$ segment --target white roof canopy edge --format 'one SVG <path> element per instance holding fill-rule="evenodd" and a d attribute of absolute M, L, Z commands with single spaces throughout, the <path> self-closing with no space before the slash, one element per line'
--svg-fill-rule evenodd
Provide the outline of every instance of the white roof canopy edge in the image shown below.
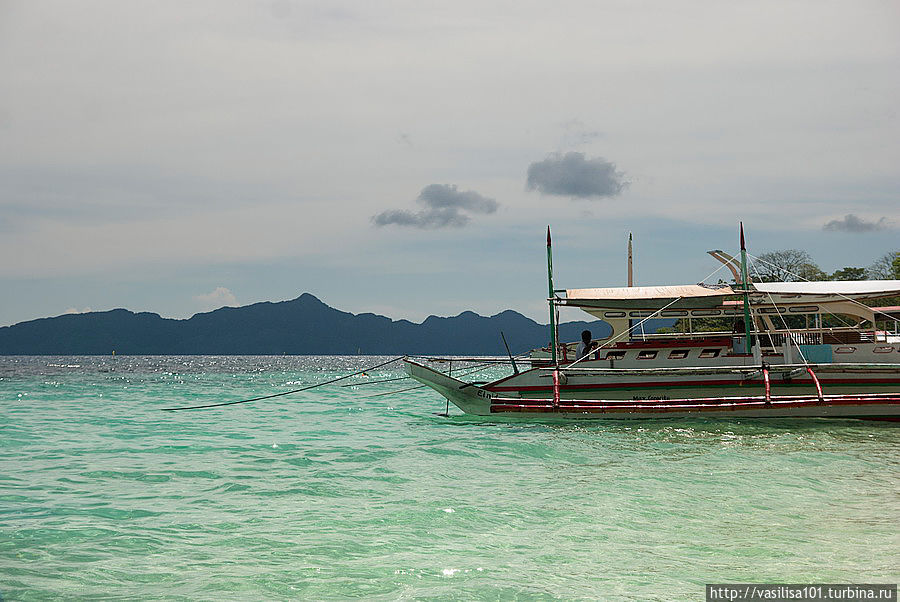
<path fill-rule="evenodd" d="M 870 295 L 874 297 L 889 296 L 900 294 L 900 280 L 870 280 L 868 281 L 825 281 L 753 283 L 754 288 L 760 292 L 778 294 L 797 294 L 802 295 L 806 294 L 823 295 Z"/>
<path fill-rule="evenodd" d="M 566 289 L 566 299 L 573 300 L 634 300 L 647 299 L 657 300 L 666 299 L 728 296 L 736 294 L 728 285 L 719 289 L 709 288 L 699 285 L 672 285 L 670 286 L 650 286 L 607 288 Z"/>
<path fill-rule="evenodd" d="M 699 285 L 671 285 L 661 286 L 573 289 L 565 289 L 566 297 L 558 300 L 559 305 L 578 307 L 595 316 L 598 310 L 640 310 L 721 308 L 728 297 L 739 296 L 743 290 L 738 287 L 724 286 L 716 288 Z M 862 300 L 900 295 L 900 280 L 881 280 L 877 281 L 840 281 L 757 283 L 752 285 L 750 296 L 751 303 L 754 308 L 771 305 L 778 306 L 791 306 L 814 303 L 823 311 L 869 316 L 871 312 L 866 308 L 853 309 L 853 305 Z"/>
<path fill-rule="evenodd" d="M 566 289 L 565 301 L 575 301 L 570 305 L 580 305 L 579 301 L 654 301 L 678 299 L 694 299 L 740 295 L 741 289 L 736 290 L 729 286 L 715 288 L 695 285 L 676 285 L 629 287 Z M 832 281 L 753 283 L 751 294 L 767 293 L 782 295 L 838 295 L 857 296 L 862 298 L 900 295 L 900 280 L 873 280 L 871 281 Z"/>

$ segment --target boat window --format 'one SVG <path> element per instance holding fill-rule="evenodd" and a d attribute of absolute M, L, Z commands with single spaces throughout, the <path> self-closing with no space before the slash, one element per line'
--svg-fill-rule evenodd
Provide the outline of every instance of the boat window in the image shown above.
<path fill-rule="evenodd" d="M 707 349 L 703 349 L 699 355 L 700 358 L 713 358 L 718 357 L 719 353 L 720 353 L 720 349 L 716 348 L 711 348 Z"/>
<path fill-rule="evenodd" d="M 722 313 L 718 310 L 694 310 L 691 312 L 693 316 L 716 316 Z"/>
<path fill-rule="evenodd" d="M 645 311 L 633 311 L 628 315 L 635 318 L 644 318 L 649 317 L 655 314 L 657 312 Z"/>
<path fill-rule="evenodd" d="M 834 353 L 844 354 L 848 353 L 852 353 L 856 351 L 856 347 L 848 346 L 841 346 L 843 347 L 838 347 L 834 349 Z"/>
<path fill-rule="evenodd" d="M 788 312 L 799 313 L 814 313 L 818 312 L 818 306 L 798 306 L 796 307 L 790 307 Z"/>
<path fill-rule="evenodd" d="M 689 350 L 672 350 L 667 358 L 672 359 L 686 359 L 689 353 Z"/>
<path fill-rule="evenodd" d="M 742 315 L 742 310 L 732 309 L 726 309 L 723 314 L 732 316 L 735 315 Z"/>
<path fill-rule="evenodd" d="M 874 350 L 875 353 L 889 353 L 893 351 L 893 347 L 891 346 L 877 346 Z"/>
<path fill-rule="evenodd" d="M 604 359 L 611 360 L 622 360 L 625 356 L 626 351 L 609 351 Z"/>
<path fill-rule="evenodd" d="M 771 307 L 767 308 L 760 308 L 757 313 L 768 314 L 776 314 L 780 313 L 780 312 L 779 308 L 775 307 Z"/>
<path fill-rule="evenodd" d="M 682 310 L 668 310 L 662 312 L 662 316 L 667 317 L 680 317 L 687 316 L 689 312 Z"/>
<path fill-rule="evenodd" d="M 637 359 L 642 360 L 655 359 L 657 355 L 657 350 L 644 350 L 639 352 Z"/>
<path fill-rule="evenodd" d="M 626 316 L 626 312 L 616 311 L 608 311 L 604 313 L 604 317 L 609 318 L 621 318 Z"/>

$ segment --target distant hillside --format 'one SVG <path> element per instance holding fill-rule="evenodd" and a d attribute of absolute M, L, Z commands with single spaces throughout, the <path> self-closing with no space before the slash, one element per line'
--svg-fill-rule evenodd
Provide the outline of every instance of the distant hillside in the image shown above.
<path fill-rule="evenodd" d="M 38 319 L 0 328 L 0 355 L 102 355 L 111 353 L 136 355 L 248 354 L 342 355 L 346 354 L 393 355 L 407 354 L 488 355 L 506 355 L 499 332 L 504 332 L 513 354 L 549 344 L 548 328 L 510 309 L 488 318 L 469 311 L 447 318 L 431 316 L 420 324 L 367 313 L 354 315 L 330 307 L 306 292 L 297 299 L 277 303 L 265 302 L 242 307 L 226 307 L 183 320 L 163 318 L 153 313 L 136 313 L 123 309 Z M 588 328 L 598 337 L 608 335 L 609 327 L 603 321 L 565 323 L 560 325 L 561 340 L 577 341 L 583 329 Z"/>

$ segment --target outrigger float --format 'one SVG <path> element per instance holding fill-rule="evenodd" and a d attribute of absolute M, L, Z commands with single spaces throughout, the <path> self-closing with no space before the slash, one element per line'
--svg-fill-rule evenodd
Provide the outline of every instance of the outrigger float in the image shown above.
<path fill-rule="evenodd" d="M 514 363 L 514 374 L 489 383 L 466 382 L 428 366 L 424 361 L 405 358 L 409 376 L 433 389 L 467 414 L 552 419 L 726 418 L 848 418 L 900 420 L 900 340 L 896 320 L 900 307 L 871 307 L 862 302 L 900 295 L 900 280 L 754 283 L 748 276 L 744 233 L 741 225 L 741 261 L 721 251 L 708 252 L 732 272 L 735 284 L 573 289 L 553 289 L 552 250 L 549 227 L 547 241 L 551 345 L 529 353 L 530 369 L 519 371 Z M 575 357 L 576 344 L 557 343 L 559 307 L 576 307 L 608 323 L 613 331 L 583 358 Z M 643 334 L 643 325 L 650 319 L 679 319 L 688 324 L 687 333 Z M 691 320 L 721 318 L 735 325 L 732 332 L 693 332 Z M 893 332 L 877 328 L 876 317 L 893 320 Z M 629 240 L 629 286 L 631 281 L 631 247 Z M 838 320 L 842 327 L 825 326 Z"/>

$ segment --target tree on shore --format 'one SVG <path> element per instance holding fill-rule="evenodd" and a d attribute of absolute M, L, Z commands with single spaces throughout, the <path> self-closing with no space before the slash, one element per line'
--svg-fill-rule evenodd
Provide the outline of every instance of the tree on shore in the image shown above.
<path fill-rule="evenodd" d="M 868 268 L 848 266 L 837 270 L 829 275 L 819 267 L 808 252 L 796 249 L 788 249 L 762 253 L 753 264 L 754 269 L 751 273 L 751 280 L 759 282 L 780 282 L 828 280 L 867 280 L 900 279 L 900 251 L 891 251 L 876 259 Z"/>
<path fill-rule="evenodd" d="M 891 251 L 880 257 L 868 268 L 867 272 L 870 278 L 875 279 L 885 279 L 900 280 L 900 251 Z M 868 305 L 877 307 L 896 306 L 900 306 L 900 297 L 888 297 L 865 303 Z M 883 321 L 884 325 L 883 327 L 887 328 L 892 324 L 892 320 L 883 315 L 877 317 L 877 320 Z"/>
<path fill-rule="evenodd" d="M 834 272 L 830 275 L 829 280 L 856 281 L 868 279 L 868 271 L 866 268 L 854 267 L 845 267 Z"/>
<path fill-rule="evenodd" d="M 900 252 L 892 251 L 880 257 L 868 268 L 858 267 L 845 267 L 828 274 L 819 267 L 808 252 L 796 249 L 788 249 L 763 253 L 754 261 L 750 276 L 753 282 L 780 282 L 829 280 L 840 281 L 849 281 L 873 279 L 900 279 Z M 694 318 L 691 323 L 693 331 L 731 331 L 736 318 Z M 864 301 L 867 306 L 885 306 L 900 305 L 900 297 L 892 297 Z M 660 332 L 688 332 L 688 319 L 678 319 L 672 328 L 660 329 Z M 844 322 L 831 316 L 825 316 L 822 323 L 826 326 L 843 326 Z M 792 327 L 802 327 L 801 316 L 788 316 L 784 318 L 791 322 Z M 879 316 L 875 319 L 881 320 L 883 316 Z"/>
<path fill-rule="evenodd" d="M 890 251 L 877 259 L 867 268 L 868 277 L 872 279 L 900 279 L 900 251 Z"/>
<path fill-rule="evenodd" d="M 828 277 L 814 261 L 808 252 L 796 249 L 783 250 L 767 252 L 760 255 L 754 263 L 754 273 L 750 274 L 751 280 L 762 282 L 786 282 L 810 280 L 822 280 Z"/>

